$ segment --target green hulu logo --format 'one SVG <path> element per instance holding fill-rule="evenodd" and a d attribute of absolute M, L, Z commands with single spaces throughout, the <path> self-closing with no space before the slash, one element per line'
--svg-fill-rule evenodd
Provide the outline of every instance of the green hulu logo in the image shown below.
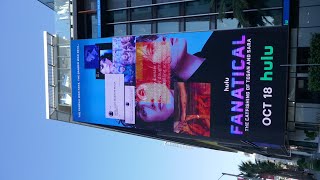
<path fill-rule="evenodd" d="M 266 46 L 263 48 L 267 51 L 264 52 L 264 56 L 261 57 L 261 60 L 264 61 L 264 73 L 263 77 L 260 77 L 260 80 L 263 81 L 272 81 L 273 77 L 273 46 Z"/>

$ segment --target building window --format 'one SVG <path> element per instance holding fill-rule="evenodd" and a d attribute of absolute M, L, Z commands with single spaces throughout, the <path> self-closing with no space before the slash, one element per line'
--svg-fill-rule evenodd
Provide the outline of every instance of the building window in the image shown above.
<path fill-rule="evenodd" d="M 283 0 L 260 0 L 256 1 L 251 1 L 255 3 L 250 3 L 249 5 L 249 9 L 254 9 L 267 8 L 278 7 L 282 7 Z"/>
<path fill-rule="evenodd" d="M 170 2 L 174 2 L 178 0 L 156 0 L 156 3 L 161 3 Z"/>
<path fill-rule="evenodd" d="M 320 5 L 320 1 L 316 0 L 300 0 L 299 3 L 300 1 L 300 6 L 313 6 Z"/>
<path fill-rule="evenodd" d="M 186 15 L 202 14 L 211 12 L 211 0 L 197 0 L 199 1 L 187 2 L 185 7 Z"/>
<path fill-rule="evenodd" d="M 298 33 L 299 31 L 298 36 L 298 47 L 310 47 L 310 43 L 312 36 L 312 34 L 316 33 L 320 33 L 320 27 L 314 27 L 312 28 L 299 28 Z"/>
<path fill-rule="evenodd" d="M 108 23 L 119 22 L 127 21 L 127 11 L 125 10 L 121 10 L 117 11 L 113 11 L 108 13 L 107 17 L 107 21 Z"/>
<path fill-rule="evenodd" d="M 210 29 L 210 18 L 208 17 L 198 17 L 196 18 L 188 18 L 187 17 L 186 22 L 185 25 L 186 23 L 185 29 L 186 27 L 186 31 L 206 31 Z"/>
<path fill-rule="evenodd" d="M 299 26 L 302 27 L 309 27 L 320 26 L 320 20 L 319 22 L 320 12 L 320 6 L 316 6 L 312 7 L 306 7 L 300 8 L 299 13 Z"/>
<path fill-rule="evenodd" d="M 272 0 L 259 1 L 248 5 L 250 10 L 247 10 L 242 13 L 245 20 L 243 24 L 240 23 L 238 19 L 233 17 L 232 6 L 232 4 L 226 4 L 226 16 L 222 19 L 218 19 L 217 15 L 212 15 L 212 12 L 216 12 L 220 7 L 219 0 L 217 4 L 212 4 L 210 0 L 199 0 L 180 2 L 176 0 L 110 0 L 107 9 L 109 9 L 104 15 L 106 24 L 104 27 L 108 26 L 112 26 L 109 34 L 113 33 L 116 36 L 127 34 L 167 33 L 185 31 L 205 31 L 213 29 L 225 30 L 228 29 L 235 29 L 245 27 L 250 27 L 271 26 L 282 25 L 282 14 L 283 9 L 279 9 L 282 7 L 282 1 Z M 130 6 L 128 9 L 116 10 L 110 10 L 110 9 L 123 8 Z M 272 10 L 265 10 L 261 8 L 273 8 L 277 8 Z M 121 25 L 113 26 L 119 23 L 128 23 L 125 25 Z M 106 32 L 106 29 L 101 31 Z M 259 11 L 256 9 L 262 9 Z M 127 21 L 133 21 L 130 23 Z M 104 35 L 108 33 L 103 33 Z"/>
<path fill-rule="evenodd" d="M 157 33 L 166 33 L 175 32 L 179 32 L 179 19 L 176 20 L 164 21 L 157 22 Z"/>
<path fill-rule="evenodd" d="M 210 21 L 210 29 L 216 29 L 216 16 L 211 16 Z"/>
<path fill-rule="evenodd" d="M 127 35 L 127 28 L 126 30 L 127 25 L 125 24 L 117 24 L 119 25 L 114 25 L 114 36 L 123 36 Z"/>
<path fill-rule="evenodd" d="M 151 34 L 151 23 L 133 23 L 131 27 L 132 29 L 132 35 L 150 34 Z"/>
<path fill-rule="evenodd" d="M 297 63 L 300 64 L 307 64 L 308 62 L 309 57 L 310 59 L 310 48 L 308 47 L 300 47 L 299 49 L 298 47 L 297 58 Z"/>
<path fill-rule="evenodd" d="M 217 29 L 221 30 L 230 29 L 234 29 L 238 28 L 239 22 L 236 18 L 233 18 L 233 15 L 229 15 L 229 13 L 226 18 L 218 19 L 217 20 Z"/>
<path fill-rule="evenodd" d="M 260 11 L 248 12 L 244 13 L 244 17 L 245 17 L 248 23 L 247 27 L 252 27 L 267 26 L 271 26 L 282 25 L 282 10 L 271 10 L 269 11 Z"/>
<path fill-rule="evenodd" d="M 97 1 L 95 0 L 91 0 L 87 1 L 88 5 L 90 8 L 91 9 L 97 9 Z"/>
<path fill-rule="evenodd" d="M 131 12 L 131 20 L 139 20 L 150 19 L 152 18 L 152 14 L 151 7 L 148 7 L 144 8 L 140 8 L 132 9 Z"/>
<path fill-rule="evenodd" d="M 131 6 L 135 6 L 148 5 L 152 4 L 152 0 L 131 0 Z"/>
<path fill-rule="evenodd" d="M 264 17 L 263 15 L 265 25 L 263 26 L 275 26 L 282 25 L 282 12 L 283 14 L 282 10 L 273 10 L 269 11 L 263 11 L 265 12 Z"/>
<path fill-rule="evenodd" d="M 304 103 L 308 103 L 319 102 L 319 98 L 316 97 L 314 93 L 308 90 L 308 77 L 306 76 L 304 77 L 297 77 L 296 80 L 296 102 Z M 306 75 L 308 75 L 303 73 L 302 72 L 301 76 Z M 299 119 L 301 119 L 300 117 Z"/>
<path fill-rule="evenodd" d="M 283 1 L 279 0 L 260 0 L 256 1 L 247 2 L 248 4 L 248 8 L 243 7 L 245 8 L 242 9 L 256 9 L 269 8 L 278 7 L 282 7 L 282 5 Z M 225 3 L 225 12 L 232 11 L 233 11 L 234 7 L 233 9 L 234 6 L 239 6 L 243 5 L 241 1 L 230 2 L 230 1 Z M 221 7 L 221 2 L 223 1 L 218 1 L 216 7 L 217 5 L 217 11 L 219 11 Z M 234 3 L 236 4 L 231 4 Z"/>
<path fill-rule="evenodd" d="M 242 14 L 245 21 L 241 22 L 230 13 L 226 14 L 226 17 L 222 19 L 218 19 L 217 22 L 217 29 L 233 29 L 245 27 L 255 27 L 268 26 L 272 26 L 281 25 L 282 23 L 282 10 L 272 10 L 268 11 L 261 11 L 245 12 Z"/>
<path fill-rule="evenodd" d="M 107 9 L 114 9 L 127 7 L 127 0 L 108 0 L 107 3 Z"/>
<path fill-rule="evenodd" d="M 170 4 L 168 5 L 162 5 L 157 7 L 157 17 L 159 18 L 170 17 L 175 16 L 179 16 L 179 4 Z"/>

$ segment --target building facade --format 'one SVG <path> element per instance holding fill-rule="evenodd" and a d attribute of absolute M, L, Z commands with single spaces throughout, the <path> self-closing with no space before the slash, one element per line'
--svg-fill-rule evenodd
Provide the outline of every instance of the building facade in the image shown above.
<path fill-rule="evenodd" d="M 309 67 L 318 65 L 310 65 L 310 42 L 314 33 L 320 33 L 320 22 L 317 18 L 320 11 L 320 2 L 316 0 L 287 0 L 283 1 L 273 0 L 248 2 L 246 5 L 240 4 L 236 6 L 229 4 L 221 4 L 219 0 L 213 1 L 207 0 L 78 0 L 57 0 L 49 2 L 39 1 L 45 3 L 54 4 L 52 9 L 56 12 L 56 31 L 53 36 L 45 31 L 45 43 L 47 108 L 47 119 L 54 119 L 128 133 L 136 135 L 171 141 L 201 147 L 234 152 L 239 151 L 262 154 L 268 156 L 287 158 L 294 156 L 318 156 L 319 148 L 320 102 L 319 92 L 310 91 L 308 87 L 309 77 Z M 156 132 L 99 125 L 74 121 L 72 115 L 72 95 L 71 68 L 72 70 L 70 42 L 74 40 L 115 37 L 170 33 L 241 29 L 250 27 L 261 28 L 270 26 L 279 27 L 285 26 L 289 28 L 289 58 L 288 63 L 281 66 L 288 69 L 287 94 L 287 112 L 284 121 L 286 125 L 284 136 L 285 142 L 281 147 L 272 146 L 265 144 L 258 144 L 248 141 L 211 141 L 207 139 L 182 137 L 156 133 Z"/>

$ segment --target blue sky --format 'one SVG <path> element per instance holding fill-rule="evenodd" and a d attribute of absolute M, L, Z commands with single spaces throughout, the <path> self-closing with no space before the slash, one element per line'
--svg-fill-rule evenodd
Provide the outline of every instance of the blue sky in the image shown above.
<path fill-rule="evenodd" d="M 0 29 L 0 48 L 2 56 L 0 62 L 0 77 L 1 81 L 0 92 L 0 117 L 1 121 L 0 132 L 0 179 L 5 180 L 76 180 L 145 180 L 164 180 L 179 179 L 215 180 L 221 176 L 221 172 L 238 173 L 237 166 L 242 161 L 249 158 L 242 155 L 222 152 L 199 148 L 182 148 L 165 145 L 163 141 L 154 140 L 77 125 L 45 119 L 44 72 L 43 49 L 43 31 L 54 32 L 54 20 L 53 13 L 46 7 L 35 0 L 6 0 L 1 2 L 0 16 L 2 17 Z M 235 179 L 230 177 L 223 177 L 222 180 Z"/>

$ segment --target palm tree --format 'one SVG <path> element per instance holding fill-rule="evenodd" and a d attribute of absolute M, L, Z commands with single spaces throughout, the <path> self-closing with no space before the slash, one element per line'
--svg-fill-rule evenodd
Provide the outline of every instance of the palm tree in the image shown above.
<path fill-rule="evenodd" d="M 265 7 L 265 1 L 247 0 L 211 0 L 211 8 L 215 8 L 216 5 L 217 9 L 217 12 L 218 10 L 219 14 L 218 18 L 223 22 L 223 18 L 235 18 L 239 21 L 238 26 L 239 27 L 244 26 L 242 27 L 247 27 L 264 26 L 267 24 L 271 24 L 267 18 L 266 19 L 266 14 L 262 11 L 260 11 L 261 7 Z M 258 11 L 254 13 L 250 12 L 245 13 L 242 11 L 247 9 L 257 9 Z M 229 13 L 225 13 L 229 11 L 233 11 L 233 16 Z"/>
<path fill-rule="evenodd" d="M 268 176 L 280 176 L 284 177 L 300 179 L 307 180 L 311 180 L 315 179 L 310 176 L 311 175 L 304 174 L 304 172 L 300 171 L 298 171 L 296 167 L 287 165 L 279 164 L 268 161 L 255 161 L 254 163 L 250 161 L 246 161 L 248 162 L 243 162 L 239 165 L 239 169 L 241 173 L 240 175 L 247 176 L 247 177 L 260 178 Z"/>

